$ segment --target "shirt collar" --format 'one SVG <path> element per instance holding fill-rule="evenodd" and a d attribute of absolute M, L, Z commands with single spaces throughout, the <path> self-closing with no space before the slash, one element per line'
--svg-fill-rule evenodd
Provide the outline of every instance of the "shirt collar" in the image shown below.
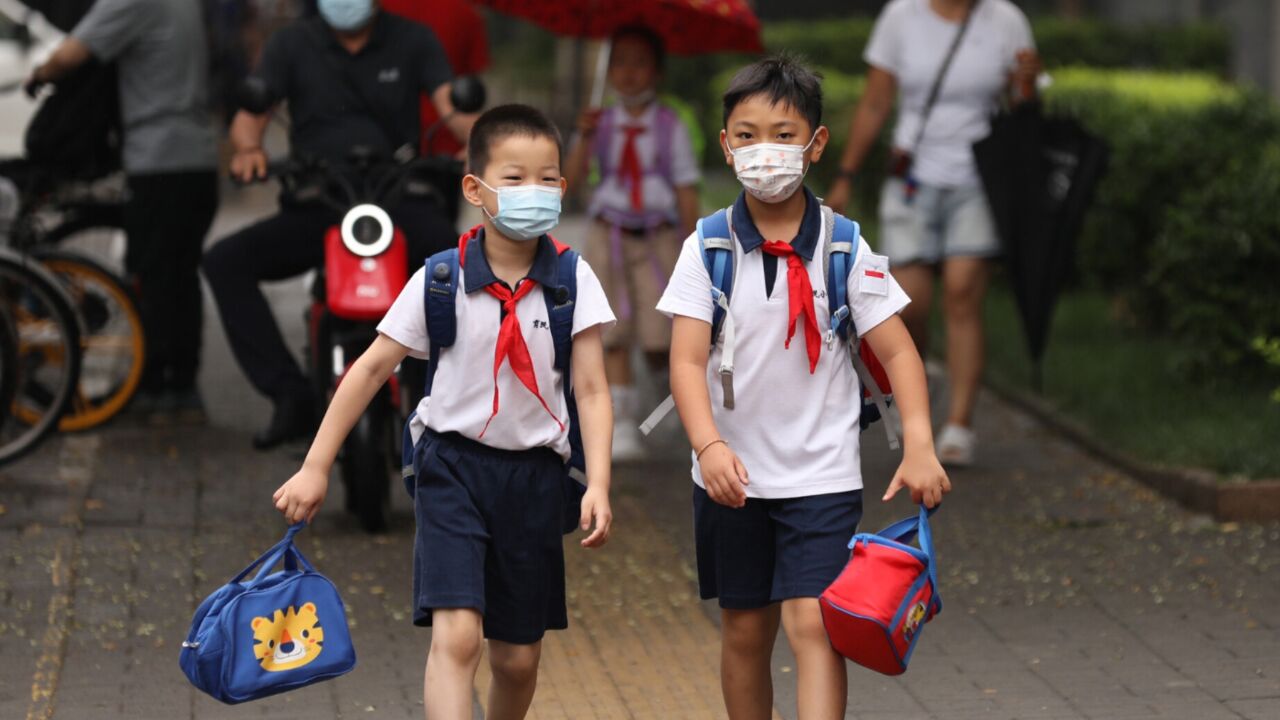
<path fill-rule="evenodd" d="M 467 293 L 478 291 L 494 283 L 500 282 L 492 270 L 483 251 L 484 229 L 480 227 L 469 241 L 466 250 L 466 265 L 464 275 L 464 288 Z M 543 235 L 535 241 L 538 245 L 533 262 L 526 278 L 534 281 L 544 288 L 558 288 L 558 253 L 549 236 Z"/>
<path fill-rule="evenodd" d="M 808 187 L 802 187 L 806 201 L 804 216 L 797 235 L 790 243 L 797 254 L 807 261 L 812 261 L 821 226 L 821 213 L 820 204 Z M 733 230 L 744 252 L 750 252 L 756 250 L 765 242 L 765 238 L 760 234 L 751 218 L 744 191 L 738 198 L 734 205 L 732 219 Z"/>

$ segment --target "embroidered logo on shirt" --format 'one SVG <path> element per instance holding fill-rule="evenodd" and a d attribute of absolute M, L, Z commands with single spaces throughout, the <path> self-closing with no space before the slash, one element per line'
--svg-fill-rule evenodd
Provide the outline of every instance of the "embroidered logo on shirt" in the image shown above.
<path fill-rule="evenodd" d="M 532 322 L 532 327 L 535 329 L 549 329 L 549 323 L 546 321 L 538 319 L 534 319 Z"/>
<path fill-rule="evenodd" d="M 398 67 L 391 67 L 379 71 L 378 76 L 378 81 L 382 83 L 391 83 L 398 82 L 400 76 Z"/>

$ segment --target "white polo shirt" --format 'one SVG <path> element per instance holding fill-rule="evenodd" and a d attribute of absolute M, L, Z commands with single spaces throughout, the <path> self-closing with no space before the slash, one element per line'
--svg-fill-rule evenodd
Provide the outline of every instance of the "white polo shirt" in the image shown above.
<path fill-rule="evenodd" d="M 839 345 L 829 351 L 824 342 L 815 373 L 811 374 L 800 320 L 790 348 L 784 350 L 789 310 L 786 260 L 769 258 L 759 249 L 764 241 L 751 220 L 743 195 L 732 209 L 731 225 L 735 241 L 736 277 L 729 307 L 736 329 L 734 386 L 735 410 L 723 407 L 723 390 L 718 372 L 723 336 L 712 351 L 706 371 L 714 419 L 720 434 L 742 461 L 749 474 L 748 497 L 776 499 L 841 492 L 862 488 L 859 448 L 860 387 L 846 347 Z M 848 283 L 851 315 L 859 337 L 900 311 L 910 300 L 888 272 L 887 258 L 873 254 L 861 237 Z M 695 234 L 687 238 L 672 278 L 657 308 L 668 316 L 679 315 L 712 322 L 711 282 Z M 826 233 L 818 200 L 805 188 L 808 204 L 800 232 L 791 243 L 808 267 L 819 328 L 825 333 L 830 316 L 823 273 Z M 772 290 L 766 296 L 766 262 L 776 265 Z M 883 280 L 859 283 L 868 268 L 885 275 Z M 691 468 L 693 481 L 703 487 L 696 457 Z"/>
<path fill-rule="evenodd" d="M 421 426 L 441 433 L 454 432 L 495 448 L 515 451 L 547 446 L 568 460 L 570 452 L 567 433 L 569 419 L 563 391 L 563 374 L 554 368 L 554 348 L 543 290 L 534 290 L 518 302 L 515 310 L 533 363 L 540 394 L 565 428 L 563 432 L 535 396 L 521 383 L 505 359 L 497 377 L 501 408 L 481 440 L 480 435 L 491 415 L 494 389 L 493 365 L 502 315 L 501 303 L 483 289 L 497 280 L 483 252 L 483 230 L 469 241 L 460 275 L 461 291 L 456 295 L 457 335 L 454 345 L 441 350 L 431 396 L 421 399 L 416 411 Z M 377 328 L 380 333 L 408 348 L 412 357 L 427 359 L 430 349 L 425 310 L 425 268 L 417 270 Z M 574 336 L 595 325 L 610 326 L 616 321 L 600 283 L 586 261 L 580 258 L 577 264 L 577 291 L 572 330 Z M 558 288 L 558 260 L 554 246 L 545 236 L 536 241 L 540 243 L 527 278 L 545 288 Z"/>
<path fill-rule="evenodd" d="M 658 129 L 656 119 L 659 102 L 652 102 L 639 117 L 633 117 L 620 106 L 607 107 L 603 112 L 612 113 L 613 128 L 612 137 L 607 139 L 610 173 L 602 178 L 591 196 L 588 214 L 593 217 L 604 209 L 631 212 L 630 187 L 617 176 L 626 139 L 625 127 L 638 126 L 645 128 L 635 139 L 636 152 L 643 172 L 642 194 L 645 211 L 665 214 L 674 225 L 678 220 L 675 188 L 694 185 L 700 181 L 700 171 L 687 128 L 677 115 L 672 125 L 670 142 L 671 170 L 671 183 L 656 170 Z"/>

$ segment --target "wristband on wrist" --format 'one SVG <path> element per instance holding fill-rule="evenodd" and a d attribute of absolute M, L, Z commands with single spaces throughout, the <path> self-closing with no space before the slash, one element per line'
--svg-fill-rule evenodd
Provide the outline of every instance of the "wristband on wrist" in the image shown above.
<path fill-rule="evenodd" d="M 728 448 L 728 443 L 720 437 L 705 444 L 695 455 L 695 460 L 700 461 L 701 456 L 711 447 L 719 443 L 723 444 Z"/>

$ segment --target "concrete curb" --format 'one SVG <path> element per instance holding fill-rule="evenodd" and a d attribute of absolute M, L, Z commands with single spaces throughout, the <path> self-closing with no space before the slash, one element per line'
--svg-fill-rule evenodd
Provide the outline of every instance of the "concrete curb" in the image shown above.
<path fill-rule="evenodd" d="M 1191 510 L 1208 514 L 1221 521 L 1243 521 L 1262 522 L 1280 520 L 1280 479 L 1231 482 L 1208 470 L 1151 465 L 1130 457 L 1101 441 L 1080 424 L 1064 417 L 1046 401 L 998 380 L 984 378 L 984 385 L 1005 401 L 1028 413 L 1049 429 L 1067 438 L 1091 454 L 1116 467 Z"/>

